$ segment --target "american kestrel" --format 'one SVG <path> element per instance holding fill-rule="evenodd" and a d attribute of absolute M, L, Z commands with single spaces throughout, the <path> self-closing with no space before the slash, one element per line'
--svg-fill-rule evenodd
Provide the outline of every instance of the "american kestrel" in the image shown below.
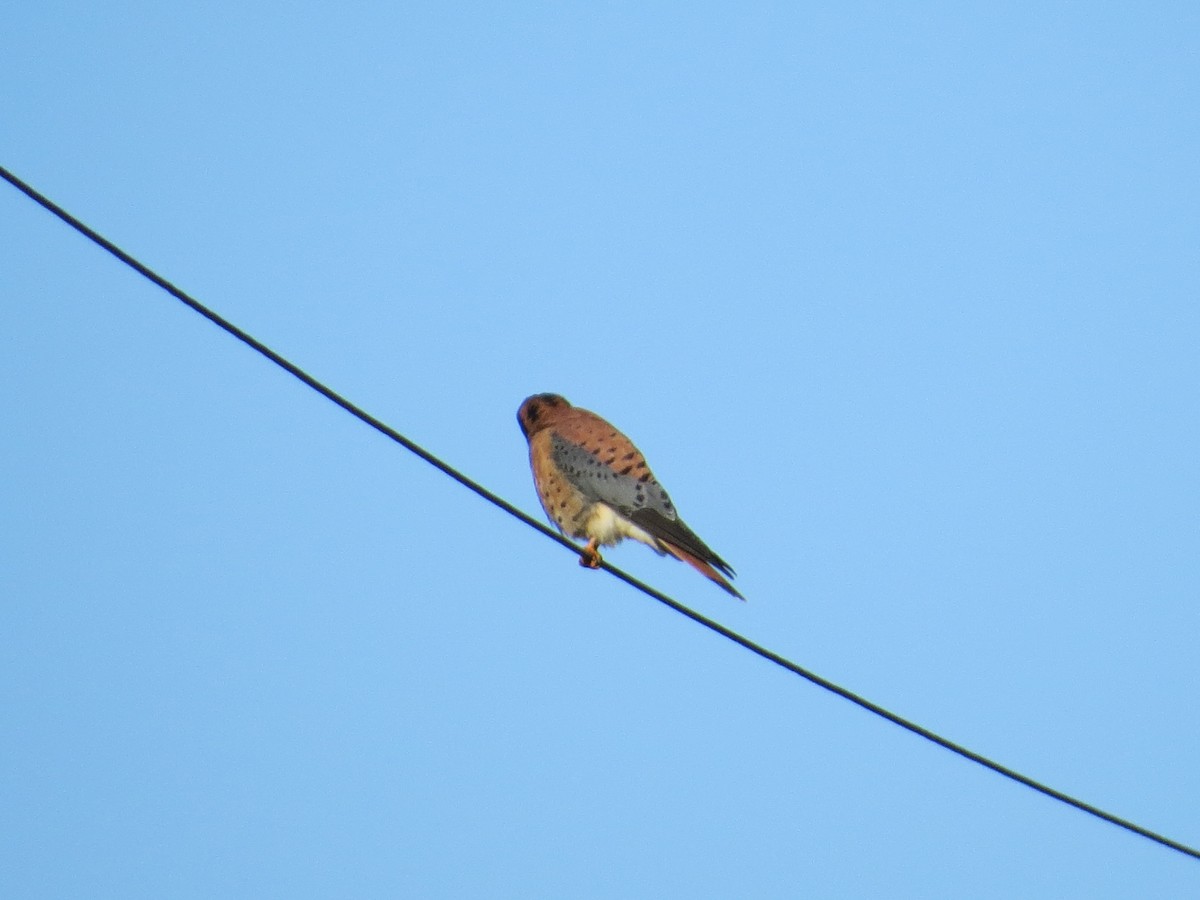
<path fill-rule="evenodd" d="M 546 514 L 565 536 L 588 539 L 581 552 L 580 565 L 596 569 L 600 563 L 599 546 L 613 546 L 628 536 L 649 546 L 661 555 L 669 554 L 690 565 L 735 597 L 745 599 L 725 578 L 735 572 L 682 521 L 667 494 L 655 478 L 641 454 L 627 437 L 595 413 L 575 407 L 558 394 L 542 393 L 526 398 L 516 416 L 529 445 L 530 462 L 538 495 Z"/>

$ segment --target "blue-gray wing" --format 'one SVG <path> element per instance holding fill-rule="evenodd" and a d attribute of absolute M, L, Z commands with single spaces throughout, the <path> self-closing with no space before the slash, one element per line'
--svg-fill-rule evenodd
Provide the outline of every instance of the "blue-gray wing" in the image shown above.
<path fill-rule="evenodd" d="M 552 437 L 552 454 L 556 464 L 582 493 L 591 500 L 603 502 L 631 520 L 641 511 L 651 512 L 669 521 L 677 520 L 677 515 L 668 494 L 646 468 L 638 474 L 623 474 L 604 461 L 600 452 L 593 452 L 555 433 Z"/>
<path fill-rule="evenodd" d="M 566 476 L 588 499 L 605 503 L 663 544 L 671 544 L 712 565 L 727 575 L 732 575 L 734 571 L 683 522 L 666 492 L 645 466 L 629 465 L 629 472 L 625 473 L 612 466 L 618 459 L 606 460 L 600 450 L 589 450 L 555 432 L 552 436 L 551 452 L 556 464 Z M 634 450 L 630 456 L 640 460 L 641 455 Z M 626 440 L 625 447 L 633 448 Z M 667 548 L 660 546 L 660 553 Z"/>

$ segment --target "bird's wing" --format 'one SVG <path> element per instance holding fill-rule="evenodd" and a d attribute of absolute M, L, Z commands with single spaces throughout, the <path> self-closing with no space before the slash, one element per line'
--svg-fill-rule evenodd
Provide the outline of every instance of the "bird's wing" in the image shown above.
<path fill-rule="evenodd" d="M 640 454 L 626 439 L 627 451 L 610 440 L 603 448 L 596 448 L 568 438 L 556 429 L 551 436 L 551 454 L 556 465 L 574 485 L 590 499 L 604 502 L 628 518 L 640 510 L 651 510 L 666 518 L 675 518 L 674 506 L 666 492 L 645 466 Z"/>
<path fill-rule="evenodd" d="M 603 446 L 590 446 L 571 440 L 557 429 L 551 436 L 551 450 L 555 463 L 572 484 L 591 500 L 603 502 L 665 545 L 671 545 L 702 562 L 710 564 L 727 575 L 733 576 L 733 570 L 680 519 L 667 493 L 652 475 L 639 451 L 622 434 L 609 435 Z"/>

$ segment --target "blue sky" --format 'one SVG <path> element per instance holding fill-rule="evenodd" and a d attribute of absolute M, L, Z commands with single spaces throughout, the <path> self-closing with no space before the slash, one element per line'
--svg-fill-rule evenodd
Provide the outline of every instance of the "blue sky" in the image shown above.
<path fill-rule="evenodd" d="M 898 4 L 394 4 L 98 5 L 48 2 L 10 10 L 0 42 L 0 161 L 158 271 L 399 430 L 527 510 L 538 511 L 514 410 L 526 394 L 553 390 L 608 417 L 638 442 L 690 525 L 739 571 L 740 605 L 683 566 L 634 545 L 609 551 L 610 561 L 809 668 L 1035 778 L 1194 846 L 1199 844 L 1200 396 L 1200 14 L 1194 4 Z M 6 478 L 0 528 L 0 894 L 17 897 L 1167 897 L 1197 892 L 1200 864 L 993 776 L 767 664 L 596 572 L 356 422 L 5 187 L 0 193 L 0 378 Z"/>

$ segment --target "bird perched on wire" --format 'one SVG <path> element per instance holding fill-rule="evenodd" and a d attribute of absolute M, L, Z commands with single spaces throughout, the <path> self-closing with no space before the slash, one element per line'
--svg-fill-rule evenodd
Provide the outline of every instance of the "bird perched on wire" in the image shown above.
<path fill-rule="evenodd" d="M 546 514 L 565 536 L 588 539 L 581 552 L 580 565 L 596 569 L 600 563 L 599 546 L 613 546 L 628 536 L 647 545 L 661 555 L 669 554 L 688 564 L 738 599 L 745 599 L 727 580 L 735 572 L 680 519 L 667 493 L 654 477 L 641 453 L 625 435 L 595 413 L 573 406 L 560 395 L 545 393 L 529 396 L 519 407 L 517 419 L 529 445 L 531 467 L 538 495 Z"/>

